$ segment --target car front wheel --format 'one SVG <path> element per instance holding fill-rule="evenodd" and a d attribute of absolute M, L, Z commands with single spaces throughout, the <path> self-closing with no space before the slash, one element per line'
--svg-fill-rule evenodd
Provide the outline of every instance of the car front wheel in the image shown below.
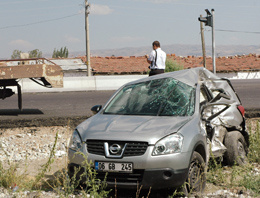
<path fill-rule="evenodd" d="M 198 152 L 194 151 L 194 153 L 193 153 L 190 165 L 187 179 L 183 187 L 183 192 L 185 196 L 187 196 L 195 194 L 202 194 L 205 188 L 206 182 L 205 166 L 205 162 L 203 158 Z"/>

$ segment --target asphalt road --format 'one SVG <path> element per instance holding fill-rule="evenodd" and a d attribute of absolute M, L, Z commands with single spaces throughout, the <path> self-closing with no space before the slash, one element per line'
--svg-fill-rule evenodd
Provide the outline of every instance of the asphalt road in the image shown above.
<path fill-rule="evenodd" d="M 0 129 L 2 124 L 8 120 L 14 122 L 27 120 L 40 119 L 55 119 L 65 117 L 83 117 L 85 118 L 92 115 L 90 109 L 93 105 L 99 104 L 104 105 L 106 102 L 112 95 L 116 91 L 90 91 L 86 92 L 71 92 L 49 93 L 29 93 L 23 94 L 23 111 L 18 110 L 17 99 L 17 95 L 11 97 L 0 101 Z M 258 80 L 233 80 L 232 83 L 240 98 L 242 103 L 246 110 L 255 110 L 260 111 L 260 79 Z"/>
<path fill-rule="evenodd" d="M 260 110 L 260 79 L 253 79 L 251 80 L 232 80 L 231 82 L 235 90 L 240 98 L 243 105 L 247 110 Z"/>
<path fill-rule="evenodd" d="M 104 105 L 106 101 L 110 98 L 115 91 L 89 91 L 85 92 L 70 92 L 48 93 L 27 93 L 23 94 L 23 110 L 21 111 L 18 110 L 17 95 L 11 97 L 4 100 L 0 101 L 0 119 L 4 117 L 14 118 L 15 117 L 31 118 L 40 117 L 51 117 L 74 116 L 82 116 L 91 115 L 91 107 L 97 104 Z"/>

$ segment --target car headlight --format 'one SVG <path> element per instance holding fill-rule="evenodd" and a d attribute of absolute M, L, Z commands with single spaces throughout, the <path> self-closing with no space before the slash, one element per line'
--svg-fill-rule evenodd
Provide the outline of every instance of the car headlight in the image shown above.
<path fill-rule="evenodd" d="M 70 141 L 69 148 L 73 150 L 78 151 L 81 149 L 82 145 L 82 141 L 80 136 L 77 130 L 75 130 L 72 135 Z"/>
<path fill-rule="evenodd" d="M 183 143 L 183 136 L 179 134 L 174 134 L 169 136 L 168 136 L 160 140 L 156 143 L 152 154 L 153 156 L 160 155 L 176 153 L 182 152 L 181 151 Z"/>

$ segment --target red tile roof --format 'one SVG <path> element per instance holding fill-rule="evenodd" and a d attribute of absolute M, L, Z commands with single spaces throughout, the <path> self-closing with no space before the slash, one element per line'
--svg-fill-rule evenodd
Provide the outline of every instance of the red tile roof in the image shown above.
<path fill-rule="evenodd" d="M 91 57 L 91 66 L 97 74 L 142 74 L 146 73 L 149 69 L 148 68 L 149 65 L 146 60 L 146 56 L 137 57 L 132 56 L 128 57 Z M 248 70 L 260 70 L 260 55 L 252 54 L 247 55 L 241 55 L 225 57 L 217 57 L 216 60 L 217 72 L 234 72 Z M 167 59 L 170 59 L 174 61 L 178 62 L 186 68 L 203 67 L 203 61 L 202 57 L 189 56 L 185 57 L 179 57 L 172 54 L 171 55 L 167 55 Z M 212 61 L 211 57 L 206 57 L 206 68 L 212 71 Z M 86 57 L 78 57 L 85 61 L 86 61 Z"/>

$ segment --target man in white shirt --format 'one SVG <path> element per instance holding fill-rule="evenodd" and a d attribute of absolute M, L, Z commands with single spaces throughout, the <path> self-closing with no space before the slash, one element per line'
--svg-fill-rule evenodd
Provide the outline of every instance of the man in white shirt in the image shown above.
<path fill-rule="evenodd" d="M 161 50 L 160 46 L 160 42 L 158 41 L 154 41 L 152 45 L 153 46 L 153 50 L 147 59 L 147 62 L 150 64 L 149 69 L 151 69 L 150 73 L 149 71 L 149 76 L 155 75 L 158 74 L 164 73 L 165 68 L 166 54 L 163 50 Z"/>

